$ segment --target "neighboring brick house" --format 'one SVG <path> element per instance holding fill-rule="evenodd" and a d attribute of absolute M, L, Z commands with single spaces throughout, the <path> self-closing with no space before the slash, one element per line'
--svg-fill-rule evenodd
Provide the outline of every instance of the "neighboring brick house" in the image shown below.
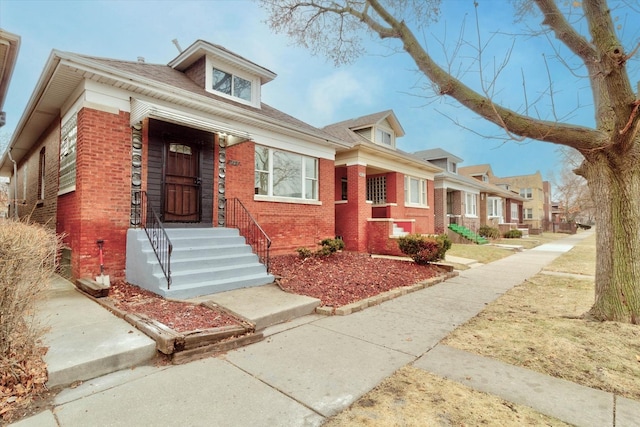
<path fill-rule="evenodd" d="M 334 163 L 336 149 L 347 149 L 350 144 L 281 112 L 261 102 L 261 86 L 277 77 L 274 73 L 219 46 L 198 40 L 167 65 L 99 58 L 54 50 L 50 56 L 37 86 L 10 142 L 11 152 L 18 165 L 17 176 L 13 176 L 13 166 L 5 154 L 0 161 L 0 174 L 11 177 L 19 192 L 10 196 L 25 200 L 19 207 L 19 214 L 50 225 L 62 234 L 71 259 L 71 274 L 74 278 L 93 277 L 99 272 L 97 241 L 104 240 L 106 274 L 114 278 L 124 278 L 128 255 L 127 236 L 140 225 L 141 212 L 138 206 L 146 202 L 158 212 L 166 227 L 208 227 L 225 225 L 229 209 L 227 202 L 237 198 L 271 238 L 271 253 L 289 253 L 299 246 L 315 246 L 320 239 L 335 236 L 334 208 Z"/>
<path fill-rule="evenodd" d="M 335 211 L 336 235 L 343 237 L 347 250 L 366 251 L 373 253 L 398 253 L 397 245 L 393 238 L 406 233 L 434 234 L 434 175 L 441 170 L 429 163 L 416 158 L 396 148 L 396 140 L 405 134 L 393 111 L 388 110 L 336 123 L 322 128 L 327 132 L 342 140 L 349 142 L 353 147 L 337 149 L 335 165 Z"/>
<path fill-rule="evenodd" d="M 523 221 L 530 229 L 550 231 L 552 221 L 551 210 L 551 186 L 549 182 L 543 180 L 539 170 L 535 174 L 495 178 L 493 182 L 497 185 L 508 187 L 510 190 L 518 192 L 521 197 L 525 199 L 523 209 Z"/>
<path fill-rule="evenodd" d="M 493 174 L 489 165 L 482 165 L 478 167 L 459 167 L 462 159 L 440 148 L 424 150 L 413 153 L 416 157 L 426 160 L 443 169 L 443 171 L 435 176 L 435 198 L 436 232 L 442 232 L 452 223 L 465 226 L 475 232 L 483 225 L 489 225 L 505 231 L 522 223 L 522 212 L 523 200 L 518 194 L 490 183 L 490 178 Z"/>

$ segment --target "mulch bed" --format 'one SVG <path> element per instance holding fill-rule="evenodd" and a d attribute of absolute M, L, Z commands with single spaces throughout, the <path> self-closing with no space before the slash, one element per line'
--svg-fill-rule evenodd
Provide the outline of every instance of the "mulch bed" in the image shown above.
<path fill-rule="evenodd" d="M 144 315 L 161 323 L 178 332 L 186 332 L 205 329 L 241 325 L 241 321 L 221 310 L 216 310 L 210 307 L 184 302 L 167 300 L 156 294 L 123 281 L 116 281 L 110 286 L 109 297 L 118 309 L 129 312 Z"/>
<path fill-rule="evenodd" d="M 351 252 L 340 252 L 328 257 L 313 257 L 302 259 L 296 255 L 274 256 L 271 260 L 271 272 L 278 277 L 278 283 L 284 291 L 320 299 L 323 306 L 340 307 L 399 287 L 408 286 L 442 274 L 442 270 L 434 265 L 420 266 L 410 261 L 382 258 L 374 258 L 367 254 Z"/>

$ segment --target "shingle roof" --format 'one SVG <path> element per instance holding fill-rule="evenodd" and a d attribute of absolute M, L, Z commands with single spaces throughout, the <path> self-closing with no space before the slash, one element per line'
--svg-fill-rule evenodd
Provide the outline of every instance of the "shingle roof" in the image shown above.
<path fill-rule="evenodd" d="M 414 152 L 413 155 L 422 159 L 427 160 L 434 160 L 448 158 L 453 160 L 459 163 L 464 160 L 447 151 L 441 148 L 434 148 L 432 149 L 422 150 Z"/>
<path fill-rule="evenodd" d="M 458 168 L 458 173 L 465 175 L 470 176 L 481 174 L 486 174 L 491 170 L 491 166 L 488 164 L 479 164 L 481 165 L 476 165 Z"/>
<path fill-rule="evenodd" d="M 325 134 L 323 130 L 310 125 L 262 102 L 260 109 L 252 106 L 231 100 L 227 98 L 210 93 L 190 79 L 187 75 L 167 65 L 146 63 L 146 62 L 127 61 L 89 56 L 76 54 L 76 55 L 102 65 L 159 82 L 173 86 L 177 89 L 199 95 L 243 109 L 303 129 L 316 133 Z"/>

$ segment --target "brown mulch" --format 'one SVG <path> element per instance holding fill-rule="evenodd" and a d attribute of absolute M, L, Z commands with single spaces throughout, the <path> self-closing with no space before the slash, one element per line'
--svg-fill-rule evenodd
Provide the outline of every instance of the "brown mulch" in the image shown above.
<path fill-rule="evenodd" d="M 287 292 L 314 297 L 322 301 L 322 305 L 336 308 L 351 303 L 403 286 L 408 286 L 442 274 L 442 270 L 435 265 L 420 266 L 410 261 L 382 258 L 374 258 L 367 254 L 351 252 L 341 252 L 328 257 L 313 257 L 302 259 L 296 255 L 275 256 L 271 260 L 271 273 L 277 276 L 281 288 Z"/>
<path fill-rule="evenodd" d="M 187 332 L 225 326 L 242 325 L 241 321 L 221 310 L 215 310 L 209 307 L 185 302 L 167 300 L 156 294 L 123 281 L 117 281 L 111 284 L 109 295 L 117 308 L 121 310 L 133 313 L 142 314 L 163 324 L 177 332 Z"/>

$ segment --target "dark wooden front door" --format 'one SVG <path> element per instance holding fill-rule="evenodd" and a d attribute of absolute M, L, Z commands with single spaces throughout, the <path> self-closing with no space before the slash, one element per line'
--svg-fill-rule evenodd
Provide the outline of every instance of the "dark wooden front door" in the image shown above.
<path fill-rule="evenodd" d="M 200 188 L 201 181 L 200 170 L 199 146 L 196 144 L 171 142 L 166 145 L 166 154 L 164 208 L 164 222 L 200 222 L 200 199 L 201 195 Z"/>

